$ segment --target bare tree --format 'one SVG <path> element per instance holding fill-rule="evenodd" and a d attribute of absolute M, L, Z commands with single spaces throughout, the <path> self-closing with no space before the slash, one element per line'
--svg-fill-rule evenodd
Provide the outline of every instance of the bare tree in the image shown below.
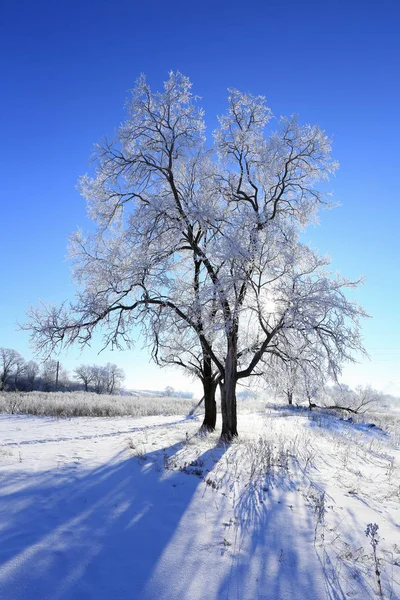
<path fill-rule="evenodd" d="M 359 386 L 353 391 L 348 385 L 337 385 L 327 390 L 322 405 L 323 408 L 346 411 L 355 414 L 363 414 L 380 405 L 384 405 L 386 398 L 384 394 L 374 389 L 370 386 Z"/>
<path fill-rule="evenodd" d="M 169 397 L 173 396 L 175 389 L 171 386 L 166 386 L 166 387 L 163 393 L 164 396 Z"/>
<path fill-rule="evenodd" d="M 91 372 L 92 370 L 93 377 L 92 382 L 93 380 L 94 391 L 99 394 L 105 393 L 105 389 L 104 372 L 103 367 L 102 367 L 98 365 L 92 365 L 91 368 Z"/>
<path fill-rule="evenodd" d="M 84 390 L 87 392 L 89 389 L 89 385 L 94 381 L 95 375 L 94 371 L 92 366 L 88 365 L 81 365 L 74 369 L 74 375 L 77 380 L 81 382 L 84 386 Z"/>
<path fill-rule="evenodd" d="M 317 407 L 318 398 L 324 391 L 327 379 L 326 372 L 320 368 L 316 368 L 312 365 L 307 364 L 303 364 L 301 369 L 299 385 L 301 394 L 305 396 L 308 403 L 309 411 Z"/>
<path fill-rule="evenodd" d="M 103 368 L 102 366 L 103 379 L 106 393 L 113 394 L 117 392 L 120 388 L 122 383 L 125 378 L 125 372 L 115 364 L 111 363 L 107 363 Z"/>
<path fill-rule="evenodd" d="M 33 391 L 39 372 L 39 366 L 36 361 L 31 360 L 26 363 L 25 373 L 24 373 L 27 385 L 27 389 L 30 391 Z"/>
<path fill-rule="evenodd" d="M 16 361 L 14 368 L 13 379 L 14 377 L 14 389 L 17 390 L 19 389 L 20 379 L 25 375 L 27 367 L 26 363 L 23 357 L 21 356 L 19 360 Z"/>
<path fill-rule="evenodd" d="M 42 364 L 41 379 L 41 384 L 44 391 L 57 391 L 58 387 L 64 388 L 68 386 L 68 373 L 62 366 L 58 360 L 48 359 Z"/>
<path fill-rule="evenodd" d="M 81 178 L 81 188 L 97 230 L 86 238 L 80 231 L 72 238 L 71 255 L 74 262 L 74 277 L 84 288 L 73 305 L 32 309 L 27 326 L 39 351 L 50 351 L 59 344 L 90 344 L 94 330 L 102 324 L 105 346 L 121 347 L 133 343 L 132 325 L 139 324 L 150 334 L 149 320 L 155 307 L 168 316 L 164 321 L 169 328 L 171 318 L 186 339 L 188 329 L 195 338 L 201 361 L 209 361 L 213 379 L 221 389 L 222 437 L 228 441 L 237 435 L 236 388 L 238 380 L 259 374 L 266 353 L 282 356 L 290 332 L 296 331 L 305 343 L 318 342 L 342 360 L 351 360 L 353 350 L 362 350 L 358 320 L 364 311 L 344 297 L 345 289 L 356 284 L 327 274 L 326 263 L 299 242 L 299 233 L 315 216 L 324 196 L 315 186 L 337 168 L 330 156 L 330 141 L 319 127 L 301 126 L 296 119 L 280 119 L 277 130 L 265 135 L 272 116 L 264 98 L 230 90 L 227 114 L 221 118 L 212 149 L 205 144 L 203 115 L 186 77 L 172 72 L 161 93 L 153 93 L 143 76 L 138 80 L 128 105 L 128 118 L 118 131 L 118 140 L 98 145 L 97 176 Z M 165 334 L 165 328 L 158 331 L 160 340 Z"/>
<path fill-rule="evenodd" d="M 50 359 L 42 363 L 41 374 L 40 372 L 41 383 L 43 390 L 46 391 L 54 390 L 55 388 L 56 373 L 57 367 L 57 361 Z"/>
<path fill-rule="evenodd" d="M 111 363 L 108 363 L 103 366 L 96 365 L 86 366 L 84 370 L 80 368 L 80 378 L 84 383 L 83 375 L 88 385 L 92 383 L 96 393 L 101 394 L 105 393 L 112 394 L 118 391 L 125 377 L 124 371 L 115 364 Z M 77 373 L 78 369 L 74 371 Z"/>
<path fill-rule="evenodd" d="M 337 376 L 340 372 L 341 364 L 343 357 L 341 353 L 337 353 L 338 345 L 320 344 L 318 337 L 313 335 L 304 339 L 301 331 L 286 332 L 286 347 L 281 345 L 279 356 L 273 354 L 266 358 L 267 362 L 265 376 L 269 379 L 270 387 L 276 392 L 286 397 L 289 405 L 293 404 L 295 394 L 300 402 L 306 397 L 310 411 L 315 405 L 316 397 L 330 379 L 336 381 Z"/>
<path fill-rule="evenodd" d="M 0 347 L 0 391 L 3 391 L 6 387 L 9 381 L 14 374 L 22 364 L 24 359 L 18 352 L 12 349 Z"/>
<path fill-rule="evenodd" d="M 297 361 L 293 360 L 286 360 L 278 359 L 275 363 L 273 371 L 273 386 L 278 392 L 285 396 L 289 405 L 293 405 L 293 395 L 298 388 L 299 374 L 299 365 Z"/>

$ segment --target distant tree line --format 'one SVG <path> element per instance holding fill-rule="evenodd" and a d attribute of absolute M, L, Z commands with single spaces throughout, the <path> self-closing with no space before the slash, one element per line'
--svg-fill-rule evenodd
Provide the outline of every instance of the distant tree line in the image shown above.
<path fill-rule="evenodd" d="M 80 382 L 85 391 L 93 391 L 100 394 L 113 394 L 120 390 L 123 381 L 125 377 L 124 371 L 115 364 L 109 363 L 103 366 L 93 365 L 79 365 L 74 371 L 74 376 L 76 380 Z"/>
<path fill-rule="evenodd" d="M 299 405 L 306 403 L 309 409 L 320 408 L 340 410 L 355 414 L 361 414 L 379 406 L 383 408 L 390 400 L 389 396 L 373 388 L 369 385 L 356 387 L 352 390 L 348 385 L 336 383 L 328 386 L 328 378 L 326 373 L 316 364 L 311 361 L 309 355 L 302 357 L 300 353 L 295 360 L 275 361 L 274 377 L 270 378 L 269 387 L 274 393 L 276 398 L 280 398 L 284 400 L 290 405 L 294 404 Z"/>
<path fill-rule="evenodd" d="M 0 347 L 0 391 L 66 391 L 81 390 L 93 392 L 100 394 L 113 394 L 120 391 L 125 375 L 124 371 L 115 364 L 109 363 L 103 366 L 95 365 L 81 365 L 74 369 L 72 380 L 67 371 L 58 360 L 51 359 L 47 360 L 40 365 L 34 360 L 26 361 L 20 353 L 13 349 Z"/>

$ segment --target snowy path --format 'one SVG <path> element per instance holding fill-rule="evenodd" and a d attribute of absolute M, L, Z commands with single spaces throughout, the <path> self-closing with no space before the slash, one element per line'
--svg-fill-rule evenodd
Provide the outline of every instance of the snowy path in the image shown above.
<path fill-rule="evenodd" d="M 164 427 L 180 423 L 189 419 L 186 417 L 147 417 L 139 419 L 132 419 L 132 421 L 139 424 L 124 429 L 126 419 L 122 418 L 118 418 L 108 419 L 111 431 L 103 432 L 104 420 L 100 418 L 58 419 L 43 417 L 38 418 L 39 423 L 32 428 L 24 428 L 25 421 L 33 418 L 28 416 L 0 416 L 0 429 L 5 429 L 1 427 L 3 421 L 5 421 L 5 426 L 8 430 L 11 419 L 15 424 L 15 430 L 21 432 L 18 441 L 7 437 L 1 442 L 2 447 L 7 446 L 17 446 L 29 444 L 83 440 L 86 440 L 130 434 L 139 431 Z M 71 432 L 71 423 L 73 423 L 74 436 L 66 436 L 62 432 Z M 48 437 L 37 439 L 38 432 L 41 436 L 47 433 Z M 86 433 L 87 429 L 98 431 L 95 433 Z M 46 428 L 44 432 L 38 428 Z M 54 437 L 54 431 L 58 432 Z M 75 434 L 81 430 L 81 434 Z M 23 437 L 27 439 L 20 439 Z"/>
<path fill-rule="evenodd" d="M 241 439 L 229 448 L 217 446 L 217 435 L 201 438 L 196 435 L 200 419 L 164 417 L 101 419 L 80 418 L 64 420 L 33 417 L 0 416 L 0 600 L 179 600 L 313 600 L 378 597 L 371 547 L 364 533 L 367 523 L 378 522 L 381 538 L 377 549 L 386 598 L 400 598 L 400 499 L 399 476 L 400 453 L 380 431 L 365 431 L 334 420 L 319 423 L 295 416 L 278 419 L 273 415 L 243 415 L 240 420 Z"/>

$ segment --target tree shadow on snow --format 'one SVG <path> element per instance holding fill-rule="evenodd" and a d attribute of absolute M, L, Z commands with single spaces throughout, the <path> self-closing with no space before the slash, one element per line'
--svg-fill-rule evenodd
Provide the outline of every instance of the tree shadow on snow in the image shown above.
<path fill-rule="evenodd" d="M 185 444 L 185 440 L 172 446 L 133 458 L 127 458 L 124 452 L 99 468 L 87 471 L 77 470 L 73 463 L 60 470 L 4 476 L 1 480 L 0 505 L 4 502 L 8 512 L 0 512 L 0 598 L 10 600 L 64 599 L 129 600 L 147 598 L 145 588 L 158 561 L 169 544 L 201 481 L 199 471 L 173 469 L 173 457 Z M 225 451 L 221 448 L 212 448 L 200 456 L 202 464 L 211 457 L 215 463 Z"/>
<path fill-rule="evenodd" d="M 234 543 L 231 549 L 231 568 L 220 589 L 219 599 L 235 598 L 265 600 L 344 600 L 346 596 L 339 581 L 332 581 L 330 571 L 322 565 L 314 544 L 315 522 L 313 511 L 306 506 L 296 478 L 283 469 L 273 469 L 262 478 L 248 484 L 237 500 L 235 508 L 235 522 L 237 529 Z"/>

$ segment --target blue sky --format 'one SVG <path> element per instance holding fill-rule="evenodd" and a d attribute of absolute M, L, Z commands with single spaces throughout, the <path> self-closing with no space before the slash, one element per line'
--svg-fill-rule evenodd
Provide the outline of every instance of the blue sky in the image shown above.
<path fill-rule="evenodd" d="M 89 160 L 94 143 L 106 134 L 111 135 L 124 117 L 124 99 L 142 71 L 156 88 L 172 68 L 190 76 L 196 93 L 202 96 L 210 133 L 216 124 L 215 115 L 224 113 L 228 86 L 265 96 L 275 115 L 298 113 L 301 122 L 318 123 L 334 139 L 333 152 L 341 166 L 330 186 L 341 207 L 321 214 L 321 226 L 308 230 L 304 237 L 318 250 L 331 256 L 333 269 L 350 278 L 365 276 L 365 284 L 353 295 L 373 318 L 364 323 L 364 341 L 372 360 L 346 369 L 343 378 L 352 385 L 368 383 L 400 393 L 400 320 L 399 316 L 400 276 L 398 176 L 400 169 L 398 148 L 400 92 L 400 6 L 398 1 L 310 1 L 184 2 L 86 1 L 19 3 L 3 0 L 0 15 L 1 103 L 0 254 L 2 258 L 0 293 L 0 346 L 14 348 L 30 359 L 29 334 L 17 330 L 16 321 L 24 321 L 26 308 L 40 300 L 58 302 L 73 295 L 74 290 L 65 258 L 68 235 L 79 226 L 88 227 L 84 202 L 74 187 L 79 176 L 90 169 Z M 134 352 L 96 354 L 98 347 L 86 352 L 72 351 L 61 360 L 68 369 L 81 362 L 116 362 L 126 370 L 128 386 L 190 388 L 190 383 L 173 372 L 160 371 L 150 364 L 139 344 Z"/>

